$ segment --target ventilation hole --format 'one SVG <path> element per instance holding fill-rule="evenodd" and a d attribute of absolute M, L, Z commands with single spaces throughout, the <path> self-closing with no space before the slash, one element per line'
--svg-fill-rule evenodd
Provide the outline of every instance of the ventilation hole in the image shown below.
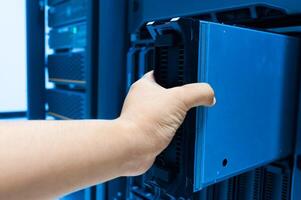
<path fill-rule="evenodd" d="M 223 167 L 226 167 L 228 163 L 228 160 L 225 158 L 222 162 Z"/>

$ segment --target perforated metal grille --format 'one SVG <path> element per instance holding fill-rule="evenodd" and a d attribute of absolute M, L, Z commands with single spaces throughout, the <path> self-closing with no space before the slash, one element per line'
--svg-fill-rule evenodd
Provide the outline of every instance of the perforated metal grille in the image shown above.
<path fill-rule="evenodd" d="M 86 23 L 79 23 L 81 24 L 77 24 L 70 26 L 59 28 L 52 29 L 49 33 L 49 47 L 53 49 L 62 49 L 81 48 L 85 48 L 86 46 L 86 36 L 87 28 Z"/>
<path fill-rule="evenodd" d="M 287 174 L 282 177 L 281 190 L 281 200 L 287 200 L 289 199 L 290 191 L 290 178 Z"/>
<path fill-rule="evenodd" d="M 272 167 L 276 169 L 279 171 L 277 171 L 273 169 L 271 171 L 268 169 L 265 174 L 265 178 L 263 194 L 264 200 L 273 200 L 277 199 L 282 200 L 289 200 L 290 198 L 290 172 L 280 168 L 275 168 L 274 166 Z"/>
<path fill-rule="evenodd" d="M 158 66 L 157 71 L 158 69 L 158 79 L 160 79 L 162 85 L 167 85 L 168 83 L 168 51 L 168 47 L 162 47 L 157 49 L 158 51 Z"/>
<path fill-rule="evenodd" d="M 270 172 L 267 172 L 265 175 L 264 191 L 263 192 L 264 200 L 273 200 L 273 186 L 274 178 L 274 174 Z"/>
<path fill-rule="evenodd" d="M 48 69 L 49 77 L 50 81 L 55 82 L 64 82 L 79 83 L 84 84 L 86 80 L 85 81 L 86 65 L 85 53 L 86 52 L 82 51 L 81 52 L 53 54 L 48 56 Z"/>
<path fill-rule="evenodd" d="M 87 11 L 87 4 L 86 0 L 69 0 L 58 5 L 50 8 L 48 12 L 48 25 L 51 27 L 61 26 L 67 24 L 77 22 L 86 19 Z M 53 5 L 61 2 L 59 1 L 52 1 L 52 5 Z"/>
<path fill-rule="evenodd" d="M 259 168 L 252 171 L 245 173 L 234 178 L 236 181 L 236 192 L 233 194 L 231 199 L 235 199 L 235 195 L 239 200 L 260 200 L 261 198 L 261 185 L 262 181 L 263 169 Z"/>
<path fill-rule="evenodd" d="M 262 168 L 259 168 L 255 170 L 255 175 L 253 183 L 253 193 L 252 191 L 253 200 L 260 200 L 261 190 L 262 175 L 263 171 L 262 173 Z"/>
<path fill-rule="evenodd" d="M 223 199 L 232 200 L 290 200 L 290 191 L 291 187 L 290 184 L 291 176 L 290 167 L 284 162 L 282 163 L 275 163 L 262 167 L 256 169 L 228 179 L 224 181 L 213 186 L 214 190 L 214 194 L 219 200 Z M 224 192 L 226 188 L 226 193 Z"/>
<path fill-rule="evenodd" d="M 47 99 L 48 107 L 48 112 L 55 115 L 59 118 L 81 119 L 87 118 L 86 117 L 86 98 L 84 93 L 78 92 L 59 89 L 50 89 L 52 90 L 47 90 Z"/>
<path fill-rule="evenodd" d="M 234 193 L 235 195 L 235 183 L 234 178 L 232 178 L 228 180 L 228 188 L 227 195 L 226 199 L 228 200 L 232 200 L 233 198 Z"/>
<path fill-rule="evenodd" d="M 178 50 L 178 58 L 177 73 L 178 79 L 177 77 L 178 83 L 179 85 L 183 85 L 184 83 L 184 63 L 185 65 L 184 60 L 184 46 L 180 46 Z"/>
<path fill-rule="evenodd" d="M 249 191 L 247 190 L 252 188 L 249 188 L 250 186 L 248 182 L 249 181 L 248 178 L 248 174 L 244 174 L 240 176 L 239 177 L 237 180 L 238 184 L 237 189 L 237 195 L 239 199 L 247 199 L 244 197 L 248 196 L 245 194 Z"/>
<path fill-rule="evenodd" d="M 159 84 L 166 85 L 168 84 L 168 47 L 159 47 L 161 48 L 157 48 L 157 58 L 158 60 L 157 65 L 158 63 L 157 70 L 157 79 L 160 80 L 161 83 Z M 157 157 L 156 164 L 160 166 L 161 167 L 166 168 L 168 167 L 167 158 L 168 156 L 166 151 L 169 151 L 167 150 L 165 151 L 164 151 Z"/>
<path fill-rule="evenodd" d="M 176 52 L 177 57 L 175 69 L 176 69 L 175 74 L 175 80 L 169 80 L 173 78 L 167 73 L 173 73 L 169 69 L 169 63 L 168 57 L 169 51 L 169 47 L 163 47 L 157 48 L 158 65 L 157 72 L 158 77 L 156 77 L 160 79 L 160 84 L 164 86 L 169 86 L 170 84 L 183 85 L 185 81 L 184 80 L 184 46 L 182 45 L 174 48 L 170 51 Z M 184 129 L 183 124 L 177 131 L 175 137 L 172 141 L 168 148 L 159 155 L 156 163 L 160 166 L 171 170 L 174 172 L 179 173 L 181 169 L 183 153 L 183 149 L 184 143 L 183 145 L 184 133 Z"/>

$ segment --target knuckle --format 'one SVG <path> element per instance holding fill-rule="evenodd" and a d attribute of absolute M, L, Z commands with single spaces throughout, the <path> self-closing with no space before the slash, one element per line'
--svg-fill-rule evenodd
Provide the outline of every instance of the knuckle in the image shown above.
<path fill-rule="evenodd" d="M 140 85 L 139 81 L 137 81 L 132 84 L 130 89 L 133 90 L 135 90 L 139 88 L 140 86 Z"/>
<path fill-rule="evenodd" d="M 209 98 L 214 98 L 215 94 L 215 93 L 211 86 L 207 83 L 202 83 L 202 86 L 206 92 L 206 97 Z"/>

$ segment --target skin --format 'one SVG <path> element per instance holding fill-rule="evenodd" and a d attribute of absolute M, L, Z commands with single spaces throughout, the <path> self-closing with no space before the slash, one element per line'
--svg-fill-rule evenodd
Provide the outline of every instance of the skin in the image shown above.
<path fill-rule="evenodd" d="M 29 200 L 53 199 L 76 190 L 103 182 L 122 176 L 134 176 L 142 174 L 150 168 L 158 154 L 166 148 L 184 119 L 187 111 L 193 107 L 202 105 L 209 106 L 215 103 L 214 93 L 211 87 L 205 83 L 196 83 L 170 89 L 166 89 L 155 83 L 152 72 L 147 74 L 141 79 L 133 84 L 124 103 L 120 117 L 114 120 L 45 121 L 0 122 L 0 199 L 12 200 L 16 199 L 21 200 Z"/>

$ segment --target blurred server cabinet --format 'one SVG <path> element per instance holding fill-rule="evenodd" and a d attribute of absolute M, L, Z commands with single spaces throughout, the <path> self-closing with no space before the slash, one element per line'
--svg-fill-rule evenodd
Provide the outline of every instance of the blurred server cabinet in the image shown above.
<path fill-rule="evenodd" d="M 89 119 L 93 118 L 104 119 L 113 119 L 119 116 L 124 96 L 124 75 L 125 69 L 121 66 L 125 65 L 128 35 L 126 34 L 127 30 L 127 1 L 111 0 L 48 0 L 48 25 L 50 29 L 48 33 L 48 44 L 53 53 L 47 54 L 47 60 L 48 78 L 50 82 L 54 83 L 55 87 L 47 90 L 46 95 L 48 107 L 47 114 L 59 119 Z M 120 178 L 65 197 L 69 199 L 103 200 L 101 199 L 125 199 L 125 190 L 126 192 L 125 178 Z"/>
<path fill-rule="evenodd" d="M 87 119 L 96 118 L 96 113 L 97 107 L 96 100 L 97 94 L 96 90 L 97 72 L 97 59 L 96 52 L 98 47 L 96 43 L 98 35 L 97 21 L 98 21 L 96 9 L 98 2 L 93 0 L 62 0 L 60 1 L 48 1 L 47 11 L 48 15 L 48 25 L 49 29 L 48 36 L 48 45 L 51 52 L 46 55 L 48 74 L 48 80 L 55 84 L 54 88 L 48 89 L 46 93 L 46 98 L 48 106 L 47 114 L 59 119 Z"/>
<path fill-rule="evenodd" d="M 90 119 L 97 118 L 97 69 L 98 61 L 97 54 L 98 48 L 97 44 L 98 38 L 98 1 L 94 0 L 48 0 L 46 7 L 46 24 L 48 25 L 47 42 L 49 50 L 46 53 L 46 63 L 48 74 L 48 78 L 49 82 L 53 83 L 54 87 L 46 90 L 47 115 L 61 120 L 82 119 Z M 82 191 L 79 191 L 62 198 L 63 199 L 82 200 L 80 199 L 91 200 L 96 198 L 96 186 Z"/>

